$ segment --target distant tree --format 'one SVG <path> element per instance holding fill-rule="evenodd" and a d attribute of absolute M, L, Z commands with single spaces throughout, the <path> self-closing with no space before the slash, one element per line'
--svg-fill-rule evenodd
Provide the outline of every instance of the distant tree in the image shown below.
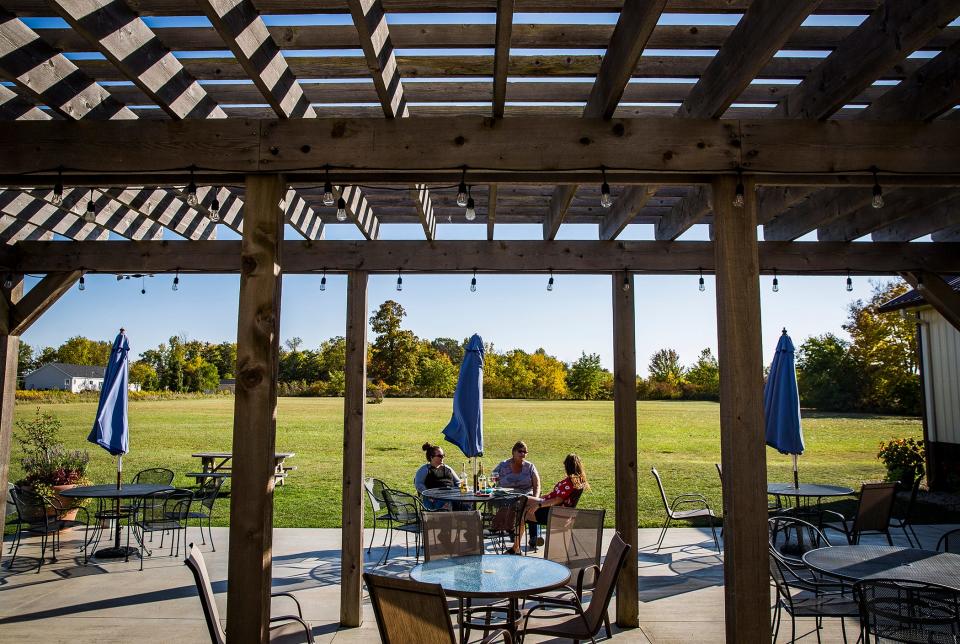
<path fill-rule="evenodd" d="M 171 337 L 169 341 L 168 348 L 165 356 L 163 373 L 161 381 L 161 387 L 174 392 L 181 392 L 185 390 L 184 377 L 184 372 L 186 360 L 184 348 L 180 338 L 176 337 Z"/>
<path fill-rule="evenodd" d="M 289 350 L 294 353 L 298 352 L 300 346 L 302 346 L 303 342 L 302 338 L 296 336 L 289 339 L 285 343 Z"/>
<path fill-rule="evenodd" d="M 345 374 L 343 370 L 336 370 L 328 373 L 328 378 L 326 388 L 327 395 L 341 397 L 344 395 L 345 387 Z"/>
<path fill-rule="evenodd" d="M 58 360 L 57 349 L 50 347 L 44 347 L 39 354 L 34 360 L 34 368 L 38 368 L 46 364 L 57 362 Z"/>
<path fill-rule="evenodd" d="M 402 318 L 407 314 L 402 306 L 395 301 L 389 300 L 384 302 L 370 319 L 371 329 L 378 335 L 373 344 L 369 376 L 374 380 L 381 380 L 398 391 L 407 392 L 413 387 L 417 373 L 418 355 L 417 357 L 418 342 L 416 336 L 410 331 L 401 328 Z"/>
<path fill-rule="evenodd" d="M 652 380 L 659 382 L 677 382 L 681 379 L 683 372 L 678 353 L 672 349 L 661 349 L 651 356 L 648 368 Z"/>
<path fill-rule="evenodd" d="M 25 342 L 21 341 L 18 348 L 18 367 L 17 372 L 18 380 L 35 369 L 33 357 L 33 350 L 31 346 Z"/>
<path fill-rule="evenodd" d="M 416 380 L 416 386 L 420 395 L 431 397 L 448 397 L 453 395 L 456 386 L 458 375 L 458 368 L 451 363 L 449 357 L 443 353 L 438 353 L 431 357 L 423 358 L 420 362 Z"/>
<path fill-rule="evenodd" d="M 159 388 L 159 381 L 155 370 L 148 362 L 141 360 L 131 363 L 129 371 L 129 379 L 132 384 L 137 384 L 145 391 L 152 391 Z"/>
<path fill-rule="evenodd" d="M 214 345 L 208 345 L 205 351 L 204 356 L 205 360 L 216 367 L 220 378 L 233 378 L 236 370 L 237 352 L 236 343 L 228 342 L 224 342 Z"/>
<path fill-rule="evenodd" d="M 216 391 L 219 385 L 219 378 L 217 370 L 215 366 L 207 362 L 202 357 L 197 356 L 183 364 L 183 388 L 188 391 L 195 392 L 201 392 Z"/>
<path fill-rule="evenodd" d="M 534 394 L 534 381 L 535 375 L 529 365 L 529 354 L 519 349 L 515 349 L 504 354 L 503 377 L 508 388 L 506 393 L 509 398 L 531 398 Z"/>
<path fill-rule="evenodd" d="M 329 380 L 329 374 L 338 371 L 342 373 L 345 372 L 346 340 L 343 336 L 338 336 L 322 342 L 316 357 L 318 376 L 320 379 Z"/>
<path fill-rule="evenodd" d="M 484 380 L 483 389 L 484 397 L 489 399 L 506 398 L 511 398 L 509 385 L 504 377 L 504 357 L 500 354 L 493 350 L 493 346 L 489 345 L 485 347 L 484 368 Z"/>
<path fill-rule="evenodd" d="M 831 333 L 807 338 L 796 352 L 796 359 L 798 386 L 801 405 L 827 411 L 853 411 L 859 408 L 863 383 L 862 375 L 850 350 L 850 344 Z"/>
<path fill-rule="evenodd" d="M 595 353 L 589 354 L 582 352 L 582 356 L 572 364 L 567 379 L 570 392 L 573 397 L 584 400 L 592 400 L 600 398 L 603 394 L 604 374 L 599 355 Z"/>
<path fill-rule="evenodd" d="M 549 355 L 541 348 L 529 357 L 528 366 L 533 375 L 531 398 L 554 400 L 566 398 L 569 394 L 566 379 L 567 373 L 565 364 L 554 357 Z"/>
<path fill-rule="evenodd" d="M 697 361 L 685 374 L 686 381 L 692 385 L 702 397 L 713 399 L 719 399 L 719 365 L 710 348 L 705 348 L 701 352 Z"/>
<path fill-rule="evenodd" d="M 452 365 L 459 365 L 463 358 L 466 349 L 464 349 L 466 342 L 459 342 L 452 338 L 441 337 L 435 339 L 430 342 L 432 348 L 446 355 Z"/>
<path fill-rule="evenodd" d="M 95 366 L 106 366 L 108 362 L 112 344 L 106 341 L 94 341 L 82 336 L 75 336 L 64 342 L 57 350 L 57 361 L 62 363 Z"/>

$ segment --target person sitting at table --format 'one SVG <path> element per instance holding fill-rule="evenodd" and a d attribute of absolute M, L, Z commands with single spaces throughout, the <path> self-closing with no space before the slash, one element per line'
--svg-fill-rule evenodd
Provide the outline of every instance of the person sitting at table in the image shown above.
<path fill-rule="evenodd" d="M 564 460 L 564 468 L 567 476 L 556 484 L 551 493 L 541 498 L 534 496 L 528 497 L 525 520 L 528 526 L 536 526 L 547 521 L 549 507 L 557 505 L 568 507 L 573 507 L 573 495 L 576 490 L 584 490 L 589 489 L 589 485 L 583 464 L 578 454 L 570 453 Z M 521 522 L 520 530 L 511 549 L 506 552 L 513 554 L 519 554 L 524 527 Z M 536 548 L 543 541 L 530 540 L 531 547 Z"/>
<path fill-rule="evenodd" d="M 522 441 L 517 441 L 513 447 L 512 452 L 512 457 L 498 464 L 493 470 L 493 474 L 499 476 L 499 487 L 512 488 L 521 493 L 538 497 L 540 493 L 541 482 L 539 474 L 535 465 L 526 459 L 529 447 Z M 533 526 L 530 531 L 532 547 L 536 547 L 537 527 Z"/>
<path fill-rule="evenodd" d="M 421 447 L 425 452 L 427 462 L 418 469 L 414 477 L 414 486 L 418 493 L 422 495 L 424 490 L 442 488 L 454 489 L 459 487 L 460 481 L 454 470 L 443 462 L 444 452 L 442 447 L 427 442 Z M 421 496 L 424 507 L 430 510 L 448 509 L 450 504 L 440 500 Z"/>

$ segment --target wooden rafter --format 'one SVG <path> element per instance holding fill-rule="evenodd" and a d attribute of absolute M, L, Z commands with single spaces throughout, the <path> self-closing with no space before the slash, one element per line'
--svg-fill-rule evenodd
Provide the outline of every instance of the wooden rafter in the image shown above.
<path fill-rule="evenodd" d="M 871 192 L 865 188 L 860 189 L 840 190 L 833 189 L 817 191 L 804 201 L 790 208 L 764 225 L 764 239 L 770 241 L 788 241 L 796 239 L 824 224 L 841 218 L 871 203 Z"/>
<path fill-rule="evenodd" d="M 0 213 L 0 241 L 4 244 L 12 244 L 27 240 L 46 241 L 53 239 L 53 233 L 37 226 L 6 214 Z"/>
<path fill-rule="evenodd" d="M 68 272 L 47 274 L 15 304 L 11 304 L 9 311 L 8 335 L 20 336 L 51 306 L 77 282 L 82 275 L 82 270 L 73 270 Z"/>
<path fill-rule="evenodd" d="M 956 242 L 960 242 L 960 225 L 959 225 L 933 232 L 930 236 L 934 242 L 944 242 L 949 243 Z"/>
<path fill-rule="evenodd" d="M 163 228 L 160 224 L 144 214 L 112 198 L 102 190 L 86 189 L 70 189 L 63 192 L 63 200 L 59 207 L 61 211 L 83 213 L 92 197 L 95 210 L 95 221 L 90 223 L 134 241 L 145 240 L 158 240 L 163 238 Z M 39 189 L 28 192 L 30 196 L 49 205 L 55 205 L 53 190 Z M 72 228 L 83 223 L 81 219 L 73 223 Z M 71 221 L 67 216 L 60 220 L 64 223 Z M 53 229 L 46 224 L 47 229 Z"/>
<path fill-rule="evenodd" d="M 497 0 L 497 14 L 494 43 L 495 53 L 494 52 L 492 111 L 494 118 L 503 118 L 505 105 L 508 73 L 513 26 L 514 0 Z"/>
<path fill-rule="evenodd" d="M 656 189 L 652 186 L 630 187 L 620 195 L 602 222 L 599 227 L 599 240 L 611 240 L 616 238 L 634 218 L 655 193 Z"/>
<path fill-rule="evenodd" d="M 512 272 L 540 272 L 609 273 L 629 266 L 631 270 L 663 274 L 696 273 L 699 267 L 708 272 L 715 268 L 712 242 L 600 241 L 485 241 L 392 241 L 383 244 L 329 240 L 319 244 L 303 240 L 283 242 L 284 273 L 362 270 L 381 273 L 408 272 L 436 273 L 481 270 Z M 14 247 L 0 249 L 0 270 L 28 273 L 60 272 L 83 266 L 88 271 L 107 273 L 196 271 L 216 273 L 237 273 L 240 269 L 239 241 L 161 242 L 86 242 L 20 242 Z M 960 243 L 929 243 L 759 242 L 760 271 L 787 274 L 845 275 L 848 270 L 879 275 L 920 268 L 944 274 L 960 272 Z"/>
<path fill-rule="evenodd" d="M 5 86 L 0 85 L 0 120 L 50 120 L 52 117 L 37 107 L 37 106 L 22 98 Z"/>
<path fill-rule="evenodd" d="M 872 242 L 904 242 L 913 240 L 927 234 L 936 234 L 940 231 L 960 226 L 960 194 L 939 203 L 931 207 L 924 208 L 913 216 L 901 219 L 889 225 L 874 231 L 871 235 Z"/>
<path fill-rule="evenodd" d="M 137 189 L 126 189 L 112 188 L 105 191 L 108 196 L 149 217 L 161 225 L 188 239 L 195 240 L 216 239 L 216 224 L 195 208 L 189 206 L 179 194 L 173 191 L 149 188 Z"/>
<path fill-rule="evenodd" d="M 944 189 L 917 191 L 902 189 L 883 196 L 886 204 L 881 208 L 877 209 L 868 204 L 817 229 L 817 239 L 823 241 L 852 241 L 876 230 L 912 216 L 917 212 L 939 204 L 957 195 L 956 190 Z"/>
<path fill-rule="evenodd" d="M 436 227 L 436 219 L 428 188 L 425 184 L 421 184 L 411 191 L 411 195 L 416 205 L 418 215 L 427 240 L 431 240 L 435 239 Z"/>
<path fill-rule="evenodd" d="M 64 191 L 67 201 L 59 207 L 42 198 L 37 198 L 26 193 L 13 190 L 5 190 L 0 193 L 0 212 L 14 220 L 19 222 L 20 227 L 29 226 L 31 231 L 36 227 L 51 234 L 55 233 L 70 239 L 79 241 L 88 240 L 104 240 L 109 238 L 109 230 L 94 223 L 86 223 L 71 210 L 71 206 L 76 207 L 83 191 Z"/>
<path fill-rule="evenodd" d="M 932 306 L 956 329 L 960 332 L 960 295 L 949 286 L 940 276 L 928 271 L 905 271 L 901 275 L 913 288 L 917 289 L 927 302 Z"/>
<path fill-rule="evenodd" d="M 487 223 L 487 239 L 491 242 L 494 238 L 495 227 L 497 208 L 498 188 L 497 184 L 488 184 L 488 200 Z"/>
<path fill-rule="evenodd" d="M 706 214 L 712 210 L 712 192 L 707 186 L 696 186 L 690 195 L 676 203 L 668 214 L 661 217 L 655 228 L 655 240 L 674 240 L 694 224 L 700 221 Z"/>
<path fill-rule="evenodd" d="M 584 118 L 595 118 L 608 119 L 612 117 L 626 86 L 633 74 L 645 46 L 664 8 L 665 0 L 628 0 L 624 3 L 583 112 Z M 562 185 L 554 190 L 543 224 L 543 239 L 554 240 L 577 189 L 577 185 Z"/>
<path fill-rule="evenodd" d="M 795 88 L 774 108 L 771 118 L 792 118 L 825 119 L 838 110 L 865 87 L 872 83 L 891 67 L 899 63 L 911 53 L 924 45 L 960 12 L 960 0 L 896 0 L 884 2 Z"/>

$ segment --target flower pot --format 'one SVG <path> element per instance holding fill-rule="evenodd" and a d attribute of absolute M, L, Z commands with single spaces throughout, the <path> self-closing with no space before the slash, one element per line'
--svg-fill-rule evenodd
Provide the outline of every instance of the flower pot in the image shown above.
<path fill-rule="evenodd" d="M 51 486 L 54 492 L 55 492 L 54 497 L 61 507 L 70 508 L 60 516 L 61 519 L 67 521 L 74 521 L 78 512 L 77 508 L 73 507 L 77 500 L 61 496 L 59 493 L 63 491 L 77 487 L 77 484 L 68 484 L 66 485 L 61 485 Z"/>

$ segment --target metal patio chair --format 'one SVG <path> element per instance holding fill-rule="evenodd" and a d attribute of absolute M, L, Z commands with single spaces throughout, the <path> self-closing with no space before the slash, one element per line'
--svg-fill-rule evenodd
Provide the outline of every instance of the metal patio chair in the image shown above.
<path fill-rule="evenodd" d="M 944 533 L 939 539 L 936 545 L 935 551 L 958 553 L 960 553 L 960 528 L 957 528 Z"/>
<path fill-rule="evenodd" d="M 491 538 L 495 550 L 500 553 L 504 553 L 513 543 L 514 538 L 521 528 L 528 498 L 524 495 L 502 498 L 492 497 L 486 504 L 486 513 L 484 517 L 485 531 L 485 536 Z"/>
<path fill-rule="evenodd" d="M 151 484 L 168 486 L 172 484 L 175 475 L 172 470 L 165 468 L 150 468 L 141 470 L 134 475 L 131 483 L 138 484 Z"/>
<path fill-rule="evenodd" d="M 936 584 L 879 579 L 857 581 L 853 587 L 859 609 L 861 624 L 861 632 L 865 642 L 869 643 L 872 636 L 876 642 L 898 642 L 914 644 L 942 643 L 949 644 L 960 642 L 960 591 Z"/>
<path fill-rule="evenodd" d="M 152 542 L 153 533 L 158 532 L 162 535 L 158 548 L 163 548 L 163 541 L 166 537 L 166 533 L 170 532 L 170 557 L 179 554 L 181 531 L 186 542 L 187 517 L 189 516 L 194 498 L 193 491 L 184 489 L 175 489 L 155 492 L 140 498 L 134 506 L 129 525 L 128 538 L 131 531 L 142 548 L 140 555 L 140 568 L 143 569 L 144 552 L 148 556 L 152 556 L 153 552 L 147 545 L 145 537 L 149 534 Z"/>
<path fill-rule="evenodd" d="M 195 580 L 212 644 L 226 644 L 226 633 L 221 622 L 208 572 L 201 552 L 192 542 L 188 548 L 185 564 L 191 571 Z M 296 606 L 297 615 L 285 615 L 270 618 L 270 628 L 269 637 L 271 641 L 277 640 L 287 642 L 293 641 L 293 636 L 304 636 L 300 640 L 312 644 L 314 641 L 311 629 L 308 623 L 304 621 L 301 606 L 292 594 L 284 592 L 270 594 L 273 597 L 285 597 L 291 599 Z"/>
<path fill-rule="evenodd" d="M 46 558 L 46 550 L 49 543 L 52 552 L 51 563 L 57 562 L 56 554 L 60 546 L 60 531 L 71 526 L 84 525 L 84 547 L 87 542 L 87 525 L 89 521 L 89 515 L 86 509 L 82 507 L 77 508 L 85 517 L 84 521 L 69 521 L 61 518 L 64 512 L 68 509 L 60 505 L 55 499 L 46 497 L 24 488 L 8 489 L 8 495 L 13 501 L 16 516 L 13 539 L 10 548 L 11 557 L 7 565 L 8 569 L 12 569 L 24 534 L 40 536 L 40 552 L 37 568 L 38 574 Z"/>
<path fill-rule="evenodd" d="M 659 552 L 666 533 L 671 523 L 676 520 L 687 520 L 702 517 L 708 518 L 718 554 L 720 549 L 715 527 L 716 516 L 710 506 L 706 498 L 701 493 L 684 493 L 675 497 L 672 502 L 668 502 L 661 478 L 656 468 L 651 468 L 651 472 L 656 481 L 666 513 L 666 518 L 657 543 L 657 552 Z M 688 505 L 697 505 L 702 507 L 688 510 L 680 510 L 676 508 Z"/>
<path fill-rule="evenodd" d="M 787 515 L 772 516 L 768 521 L 769 547 L 800 576 L 812 581 L 819 581 L 819 575 L 808 568 L 802 558 L 805 553 L 812 550 L 832 546 L 828 538 L 814 525 L 801 519 Z"/>
<path fill-rule="evenodd" d="M 866 483 L 862 485 L 856 513 L 852 519 L 845 518 L 842 514 L 829 510 L 821 510 L 821 530 L 831 529 L 843 533 L 849 544 L 854 545 L 859 544 L 861 536 L 864 532 L 872 532 L 884 535 L 892 547 L 893 543 L 889 530 L 897 483 Z M 825 516 L 835 517 L 838 521 L 829 523 L 822 523 Z"/>
<path fill-rule="evenodd" d="M 386 644 L 421 644 L 427 642 L 434 644 L 457 644 L 457 639 L 448 609 L 447 597 L 439 584 L 427 584 L 408 579 L 363 573 L 363 578 L 368 590 L 375 615 L 381 640 Z M 476 644 L 488 644 L 500 638 L 508 644 L 512 644 L 512 638 L 507 630 L 495 630 Z"/>
<path fill-rule="evenodd" d="M 387 510 L 385 513 L 386 503 L 383 491 L 389 487 L 381 480 L 374 478 L 370 478 L 364 481 L 364 489 L 368 500 L 371 506 L 371 513 L 373 521 L 373 528 L 370 543 L 367 549 L 367 554 L 369 555 L 374 543 L 378 522 L 383 521 L 387 523 L 386 531 L 384 536 L 383 545 L 386 545 L 387 538 L 393 521 L 393 518 Z"/>
<path fill-rule="evenodd" d="M 618 574 L 630 552 L 630 546 L 619 535 L 615 533 L 607 550 L 589 605 L 585 609 L 573 589 L 568 587 L 567 591 L 570 601 L 569 607 L 574 609 L 573 615 L 565 610 L 559 615 L 556 610 L 557 606 L 554 602 L 537 604 L 528 610 L 524 617 L 521 641 L 528 634 L 536 634 L 569 639 L 576 641 L 589 640 L 593 642 L 595 636 L 605 624 L 604 618 L 607 614 L 609 603 L 615 588 Z"/>
<path fill-rule="evenodd" d="M 209 478 L 194 494 L 193 503 L 185 516 L 181 517 L 187 524 L 184 529 L 185 533 L 190 520 L 197 520 L 197 525 L 200 531 L 202 544 L 205 545 L 203 530 L 205 520 L 207 531 L 211 541 L 212 551 L 216 551 L 212 532 L 211 521 L 217 499 L 225 482 L 225 477 Z"/>
<path fill-rule="evenodd" d="M 773 618 L 773 642 L 776 642 L 782 620 L 782 613 L 786 612 L 791 618 L 791 642 L 796 641 L 796 617 L 815 617 L 817 640 L 820 641 L 820 632 L 823 618 L 840 618 L 843 642 L 847 642 L 844 618 L 856 618 L 860 615 L 857 606 L 849 589 L 841 584 L 823 583 L 802 577 L 771 547 L 769 553 L 769 563 L 770 575 L 777 592 Z"/>
<path fill-rule="evenodd" d="M 913 527 L 913 514 L 921 480 L 918 476 L 912 487 L 908 502 L 902 515 L 899 516 L 893 515 L 890 520 L 890 527 L 901 529 L 906 537 L 910 546 L 920 548 L 921 546 L 919 538 Z"/>
<path fill-rule="evenodd" d="M 388 533 L 388 546 L 380 563 L 387 563 L 392 545 L 394 532 L 400 531 L 405 534 L 406 553 L 409 557 L 409 537 L 411 533 L 415 538 L 415 550 L 416 560 L 419 562 L 420 540 L 423 512 L 419 500 L 410 494 L 384 487 L 383 492 L 388 512 L 392 517 Z"/>

